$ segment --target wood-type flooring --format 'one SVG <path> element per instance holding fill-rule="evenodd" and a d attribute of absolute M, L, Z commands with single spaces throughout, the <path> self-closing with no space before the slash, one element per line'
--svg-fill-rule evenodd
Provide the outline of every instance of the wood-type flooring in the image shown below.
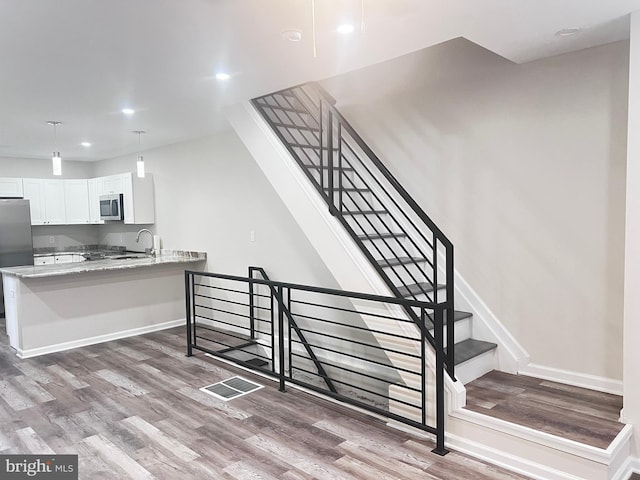
<path fill-rule="evenodd" d="M 622 397 L 522 375 L 513 375 L 497 371 L 493 371 L 466 385 L 468 402 L 465 408 L 504 420 L 599 448 L 606 449 L 625 425 L 617 421 L 622 407 Z"/>
<path fill-rule="evenodd" d="M 202 479 L 332 479 L 352 479 L 509 480 L 526 478 L 455 452 L 442 457 L 431 452 L 433 442 L 388 427 L 384 421 L 346 408 L 291 388 L 285 393 L 278 392 L 276 383 L 244 372 L 200 354 L 186 358 L 183 329 L 173 329 L 24 360 L 18 359 L 9 347 L 6 336 L 0 333 L 0 454 L 79 454 L 79 479 L 142 479 L 179 480 Z M 253 393 L 224 403 L 198 389 L 237 374 L 266 386 Z"/>

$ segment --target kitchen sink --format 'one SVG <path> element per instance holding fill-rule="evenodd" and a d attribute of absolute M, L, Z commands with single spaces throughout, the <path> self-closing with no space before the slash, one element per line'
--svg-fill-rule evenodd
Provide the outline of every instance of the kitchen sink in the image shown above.
<path fill-rule="evenodd" d="M 139 259 L 150 258 L 150 256 L 142 253 L 138 254 L 127 254 L 105 257 L 108 259 L 116 260 L 129 259 Z"/>

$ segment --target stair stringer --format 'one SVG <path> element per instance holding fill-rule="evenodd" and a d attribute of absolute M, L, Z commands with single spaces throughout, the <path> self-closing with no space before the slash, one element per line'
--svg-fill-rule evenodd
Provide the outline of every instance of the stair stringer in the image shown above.
<path fill-rule="evenodd" d="M 227 115 L 230 123 L 303 231 L 342 289 L 393 297 L 392 293 L 365 256 L 338 220 L 329 213 L 326 203 L 306 177 L 295 160 L 259 113 L 250 102 L 244 102 L 229 108 Z M 448 409 L 462 407 L 466 400 L 466 391 L 460 382 L 455 382 L 445 375 L 445 386 Z M 407 323 L 386 321 L 385 330 L 408 334 L 415 333 L 416 326 Z M 375 318 L 366 315 L 367 311 L 361 310 L 363 320 L 372 330 L 377 327 Z M 378 342 L 383 346 L 389 341 L 384 337 L 374 334 Z M 403 379 L 409 384 L 415 383 L 404 375 Z M 394 315 L 407 316 L 404 312 L 400 313 L 396 310 Z M 434 360 L 428 358 L 428 364 Z M 396 360 L 390 357 L 392 363 Z"/>

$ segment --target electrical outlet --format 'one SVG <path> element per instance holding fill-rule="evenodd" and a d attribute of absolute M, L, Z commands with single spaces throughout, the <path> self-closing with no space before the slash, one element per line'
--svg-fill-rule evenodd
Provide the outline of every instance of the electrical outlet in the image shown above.
<path fill-rule="evenodd" d="M 15 290 L 10 290 L 9 295 L 10 298 L 15 298 Z"/>
<path fill-rule="evenodd" d="M 120 234 L 120 242 L 119 240 L 120 245 L 124 245 L 124 234 Z"/>
<path fill-rule="evenodd" d="M 255 232 L 256 231 L 252 230 L 250 232 L 250 240 L 251 242 L 255 242 L 256 241 L 256 237 Z"/>
<path fill-rule="evenodd" d="M 55 242 L 55 237 L 53 236 L 49 236 L 49 244 L 54 244 Z"/>

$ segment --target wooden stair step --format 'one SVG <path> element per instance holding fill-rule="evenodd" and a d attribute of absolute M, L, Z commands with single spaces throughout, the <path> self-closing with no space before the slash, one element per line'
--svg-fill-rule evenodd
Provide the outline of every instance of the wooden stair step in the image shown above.
<path fill-rule="evenodd" d="M 471 338 L 455 344 L 454 349 L 454 364 L 458 365 L 482 354 L 488 352 L 497 348 L 497 344 Z"/>
<path fill-rule="evenodd" d="M 454 310 L 454 323 L 455 323 L 473 316 L 473 314 L 469 312 Z M 427 327 L 432 330 L 433 326 L 432 322 L 433 320 L 433 315 L 427 314 L 428 319 L 427 322 Z M 446 313 L 443 317 L 443 322 L 446 327 L 447 324 L 447 318 Z"/>
<path fill-rule="evenodd" d="M 305 126 L 295 125 L 284 124 L 279 122 L 270 122 L 273 126 L 281 128 L 294 129 L 311 131 L 315 132 L 319 132 L 321 130 L 318 128 Z"/>
<path fill-rule="evenodd" d="M 408 286 L 401 286 L 397 287 L 402 297 L 407 297 L 415 295 L 422 293 L 429 293 L 434 290 L 433 286 L 429 283 L 425 282 L 419 282 L 421 283 L 406 285 Z M 437 284 L 437 289 L 445 288 L 445 285 L 441 284 Z"/>
<path fill-rule="evenodd" d="M 370 240 L 374 240 L 390 238 L 403 238 L 407 236 L 406 234 L 400 233 L 381 233 L 383 234 L 378 234 L 358 235 L 358 239 L 365 241 Z"/>
<path fill-rule="evenodd" d="M 421 257 L 398 257 L 396 258 L 382 259 L 377 261 L 378 265 L 385 268 L 402 265 L 408 265 L 417 263 L 426 262 L 426 259 Z"/>

